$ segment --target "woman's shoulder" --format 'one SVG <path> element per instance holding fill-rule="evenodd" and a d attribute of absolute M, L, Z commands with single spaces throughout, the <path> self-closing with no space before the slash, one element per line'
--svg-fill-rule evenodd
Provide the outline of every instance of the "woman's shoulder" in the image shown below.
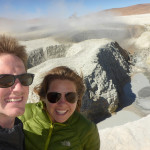
<path fill-rule="evenodd" d="M 24 122 L 34 117 L 37 113 L 38 112 L 42 110 L 43 108 L 43 103 L 42 102 L 39 102 L 35 103 L 27 103 L 25 107 L 25 111 L 23 115 L 18 118 L 21 119 L 22 122 Z"/>
<path fill-rule="evenodd" d="M 88 137 L 93 138 L 93 136 L 99 137 L 98 136 L 98 130 L 96 124 L 91 121 L 81 114 L 77 112 L 75 112 L 72 117 L 72 121 L 73 120 L 71 124 L 72 129 L 75 131 L 77 136 L 81 138 L 80 139 L 84 140 L 85 139 Z"/>
<path fill-rule="evenodd" d="M 72 115 L 73 124 L 77 124 L 77 126 L 79 126 L 84 129 L 87 130 L 88 129 L 89 130 L 93 128 L 94 127 L 95 129 L 95 124 L 80 113 L 79 112 L 75 112 L 73 116 Z"/>

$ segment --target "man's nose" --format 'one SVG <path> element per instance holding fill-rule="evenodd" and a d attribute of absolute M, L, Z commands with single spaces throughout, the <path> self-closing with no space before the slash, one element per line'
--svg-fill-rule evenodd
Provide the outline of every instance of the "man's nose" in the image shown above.
<path fill-rule="evenodd" d="M 13 90 L 22 90 L 22 85 L 18 78 L 16 78 L 15 82 L 12 86 Z"/>

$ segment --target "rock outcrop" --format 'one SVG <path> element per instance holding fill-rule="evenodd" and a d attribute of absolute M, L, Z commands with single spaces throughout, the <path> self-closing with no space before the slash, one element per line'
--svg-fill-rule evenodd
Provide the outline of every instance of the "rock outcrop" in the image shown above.
<path fill-rule="evenodd" d="M 31 68 L 38 65 L 51 58 L 56 58 L 65 57 L 67 49 L 71 46 L 69 45 L 53 45 L 49 46 L 44 49 L 43 47 L 35 49 L 29 52 L 28 53 L 28 68 Z"/>
<path fill-rule="evenodd" d="M 82 102 L 81 112 L 94 122 L 98 122 L 104 118 L 112 112 L 114 112 L 118 106 L 119 100 L 119 94 L 122 88 L 122 84 L 130 77 L 128 76 L 129 70 L 129 62 L 128 64 L 129 58 L 128 53 L 124 50 L 115 42 L 111 40 L 107 39 L 95 39 L 89 40 L 74 44 L 66 51 L 66 57 L 60 58 L 56 58 L 50 59 L 44 62 L 39 65 L 29 69 L 29 72 L 35 73 L 35 77 L 33 85 L 30 87 L 31 89 L 28 102 L 33 102 L 38 101 L 38 97 L 32 92 L 32 88 L 39 83 L 41 79 L 41 75 L 42 75 L 49 70 L 54 67 L 62 65 L 65 65 L 75 70 L 79 73 L 83 72 L 85 84 L 87 88 L 85 95 Z"/>
<path fill-rule="evenodd" d="M 28 62 L 27 67 L 30 68 L 34 67 L 34 66 L 38 65 L 46 60 L 44 56 L 43 48 L 40 48 L 36 49 L 32 51 L 29 53 L 28 54 Z"/>

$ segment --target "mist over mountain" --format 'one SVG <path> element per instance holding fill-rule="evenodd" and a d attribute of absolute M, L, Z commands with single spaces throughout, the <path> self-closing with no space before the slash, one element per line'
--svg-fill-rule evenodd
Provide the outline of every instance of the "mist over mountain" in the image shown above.
<path fill-rule="evenodd" d="M 145 25 L 137 24 L 128 24 L 123 20 L 125 19 L 119 17 L 118 14 L 125 15 L 137 14 L 150 13 L 148 8 L 150 7 L 150 4 L 140 4 L 142 5 L 138 5 L 122 8 L 115 9 L 100 11 L 102 12 L 93 13 L 79 17 L 74 14 L 68 18 L 63 18 L 56 16 L 48 16 L 44 18 L 26 19 L 25 20 L 22 18 L 18 19 L 0 18 L 0 33 L 5 33 L 16 36 L 19 40 L 33 40 L 47 37 L 51 37 L 55 39 L 56 41 L 65 42 L 80 42 L 89 39 L 93 39 L 108 38 L 112 39 L 116 41 L 124 48 L 130 51 L 134 47 L 133 43 L 127 41 L 130 39 L 134 38 L 138 38 L 146 29 Z M 115 13 L 118 12 L 120 13 Z"/>

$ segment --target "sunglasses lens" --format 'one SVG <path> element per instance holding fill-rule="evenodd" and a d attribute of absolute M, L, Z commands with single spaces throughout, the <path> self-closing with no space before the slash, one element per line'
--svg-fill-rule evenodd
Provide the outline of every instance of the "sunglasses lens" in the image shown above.
<path fill-rule="evenodd" d="M 6 88 L 12 86 L 14 83 L 14 76 L 12 75 L 1 75 L 0 78 L 0 88 Z"/>
<path fill-rule="evenodd" d="M 74 92 L 68 92 L 70 93 L 66 93 L 65 98 L 66 96 L 66 100 L 70 103 L 75 103 L 77 101 L 78 97 L 76 93 Z"/>
<path fill-rule="evenodd" d="M 16 78 L 18 78 L 20 82 L 23 86 L 28 86 L 32 84 L 34 76 L 34 74 L 26 73 L 25 74 L 17 75 L 5 74 L 1 74 L 0 77 L 0 88 L 7 88 L 12 86 L 15 82 Z"/>
<path fill-rule="evenodd" d="M 49 92 L 47 95 L 47 100 L 51 103 L 55 103 L 59 101 L 61 97 L 61 93 L 53 92 Z M 77 101 L 78 97 L 76 93 L 74 92 L 70 92 L 65 94 L 66 100 L 70 103 L 75 103 Z"/>
<path fill-rule="evenodd" d="M 23 74 L 18 76 L 19 80 L 23 86 L 28 86 L 32 84 L 34 76 L 33 74 L 25 73 L 27 74 Z"/>
<path fill-rule="evenodd" d="M 47 94 L 47 98 L 50 103 L 54 103 L 58 102 L 61 97 L 61 94 L 56 92 L 50 92 Z"/>

